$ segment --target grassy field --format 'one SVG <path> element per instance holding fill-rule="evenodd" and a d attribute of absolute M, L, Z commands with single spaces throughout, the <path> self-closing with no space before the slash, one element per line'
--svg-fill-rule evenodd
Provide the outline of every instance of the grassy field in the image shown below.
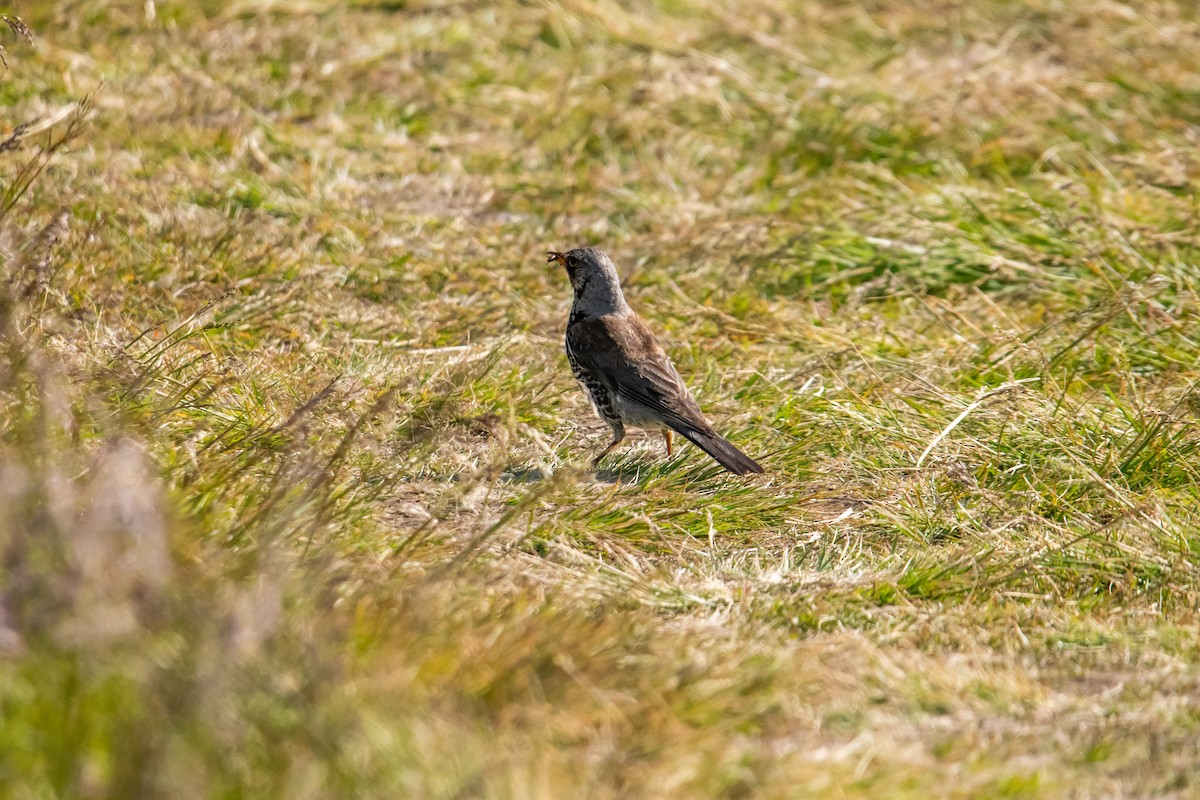
<path fill-rule="evenodd" d="M 8 4 L 35 37 L 0 28 L 0 265 L 0 798 L 1013 798 L 1200 797 L 1200 331 L 1200 13 L 1190 1 L 1007 0 L 488 3 L 284 0 L 64 0 Z M 762 478 L 735 479 L 687 444 L 667 460 L 659 437 L 636 437 L 594 473 L 587 464 L 608 438 L 571 377 L 561 345 L 570 285 L 542 253 L 590 243 L 614 256 L 632 303 L 660 334 L 715 426 L 768 468 Z"/>

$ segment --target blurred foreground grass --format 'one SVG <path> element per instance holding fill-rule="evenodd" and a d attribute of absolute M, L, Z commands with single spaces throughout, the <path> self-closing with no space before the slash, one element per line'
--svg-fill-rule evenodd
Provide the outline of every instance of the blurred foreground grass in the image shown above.
<path fill-rule="evenodd" d="M 0 797 L 944 797 L 1189 796 L 1196 791 L 1200 707 L 1197 374 L 1200 18 L 1190 2 L 644 3 L 130 2 L 72 0 L 16 7 L 37 39 L 5 38 L 0 264 Z M 718 427 L 770 468 L 765 480 L 732 479 L 689 447 L 667 461 L 656 438 L 625 448 L 597 477 L 582 468 L 606 437 L 571 378 L 559 345 L 570 289 L 540 252 L 590 243 L 607 249 Z"/>

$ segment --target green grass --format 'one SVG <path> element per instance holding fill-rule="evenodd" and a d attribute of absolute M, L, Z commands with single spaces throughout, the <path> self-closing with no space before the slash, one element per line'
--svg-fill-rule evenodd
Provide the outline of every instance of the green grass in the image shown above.
<path fill-rule="evenodd" d="M 75 1 L 19 8 L 36 42 L 6 31 L 0 190 L 0 797 L 730 798 L 1191 796 L 1200 712 L 1200 440 L 1197 436 L 1200 285 L 1195 132 L 1200 19 L 1190 4 L 776 2 L 335 3 Z M 572 380 L 560 346 L 570 287 L 541 253 L 587 243 L 605 248 L 717 427 L 769 469 L 761 479 L 735 479 L 686 444 L 668 460 L 658 437 L 635 438 L 594 473 L 585 467 L 608 435 Z"/>

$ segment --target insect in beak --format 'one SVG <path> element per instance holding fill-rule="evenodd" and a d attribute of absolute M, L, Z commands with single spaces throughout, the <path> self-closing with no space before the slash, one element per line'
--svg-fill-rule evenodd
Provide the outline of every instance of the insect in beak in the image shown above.
<path fill-rule="evenodd" d="M 547 251 L 547 263 L 557 262 L 565 266 L 566 262 L 565 256 L 563 253 L 554 251 Z"/>

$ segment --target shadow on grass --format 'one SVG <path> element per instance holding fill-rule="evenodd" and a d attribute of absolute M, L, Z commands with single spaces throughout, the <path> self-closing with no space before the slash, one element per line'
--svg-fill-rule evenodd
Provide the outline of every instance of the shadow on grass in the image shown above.
<path fill-rule="evenodd" d="M 645 460 L 622 461 L 610 467 L 602 467 L 594 471 L 595 480 L 600 483 L 617 484 L 643 484 L 652 479 L 659 478 L 675 470 L 678 465 L 678 459 L 674 458 L 670 460 L 645 458 Z"/>
<path fill-rule="evenodd" d="M 634 461 L 622 462 L 609 467 L 602 466 L 598 469 L 594 469 L 589 466 L 564 466 L 563 469 L 576 471 L 581 479 L 592 477 L 597 483 L 614 484 L 643 484 L 653 479 L 662 477 L 678 468 L 677 460 L 655 462 L 648 459 Z M 553 475 L 540 468 L 523 466 L 515 466 L 502 473 L 501 483 L 513 485 L 530 485 L 550 479 Z"/>
<path fill-rule="evenodd" d="M 505 471 L 501 477 L 501 482 L 507 484 L 531 484 L 540 482 L 545 480 L 550 476 L 540 468 L 516 467 Z"/>

